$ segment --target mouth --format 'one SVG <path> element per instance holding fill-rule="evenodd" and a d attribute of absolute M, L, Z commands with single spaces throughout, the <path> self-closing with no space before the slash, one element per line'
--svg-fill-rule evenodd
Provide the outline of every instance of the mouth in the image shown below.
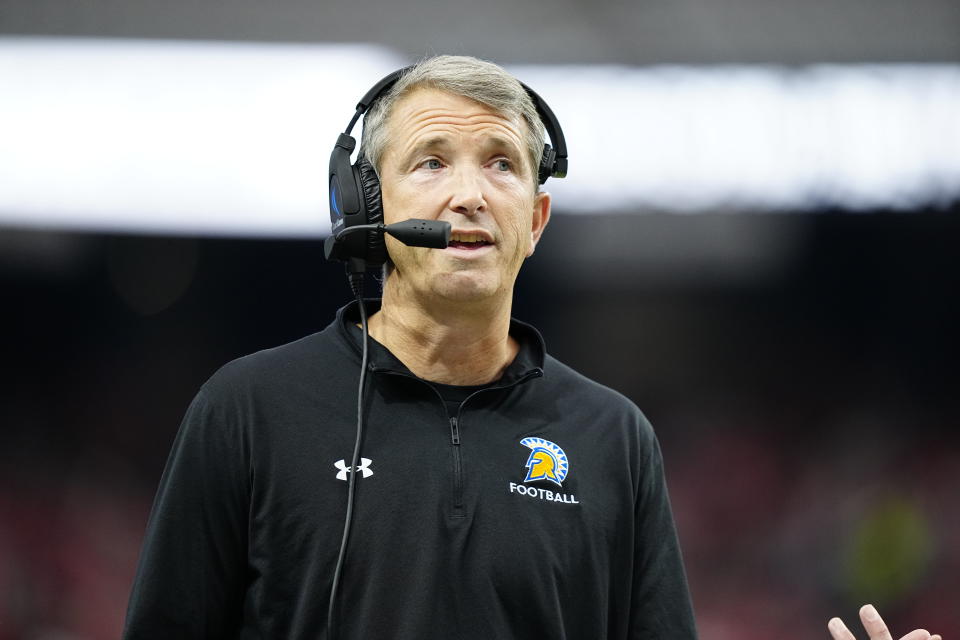
<path fill-rule="evenodd" d="M 493 239 L 488 232 L 481 230 L 453 230 L 451 234 L 448 248 L 471 251 L 494 245 Z"/>

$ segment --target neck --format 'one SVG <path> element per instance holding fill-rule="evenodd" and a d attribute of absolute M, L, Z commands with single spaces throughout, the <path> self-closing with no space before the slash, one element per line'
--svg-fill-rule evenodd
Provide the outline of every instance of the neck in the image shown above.
<path fill-rule="evenodd" d="M 390 277 L 385 284 L 381 309 L 369 319 L 369 331 L 371 336 L 386 347 L 418 377 L 439 383 L 455 385 L 481 385 L 497 380 L 516 355 L 520 346 L 509 335 L 512 291 L 498 300 L 473 303 L 434 301 L 428 305 L 414 295 L 402 295 L 397 286 L 390 286 L 395 277 Z"/>

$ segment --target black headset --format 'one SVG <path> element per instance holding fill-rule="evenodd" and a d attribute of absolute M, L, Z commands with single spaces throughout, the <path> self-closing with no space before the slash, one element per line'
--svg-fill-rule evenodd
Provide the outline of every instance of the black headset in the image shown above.
<path fill-rule="evenodd" d="M 350 156 L 356 147 L 356 141 L 350 134 L 357 121 L 379 97 L 388 91 L 411 67 L 405 67 L 384 77 L 363 96 L 357 105 L 355 113 L 345 131 L 339 135 L 329 160 L 329 202 L 333 238 L 348 227 L 383 223 L 380 182 L 374 168 L 362 153 L 352 165 Z M 546 102 L 525 84 L 521 84 L 533 102 L 551 142 L 545 145 L 538 173 L 538 183 L 542 184 L 550 177 L 564 178 L 567 172 L 567 151 L 564 136 L 558 120 Z M 374 231 L 362 233 L 343 234 L 341 241 L 327 243 L 324 248 L 327 259 L 347 261 L 352 258 L 364 261 L 367 267 L 378 267 L 387 260 L 387 252 L 383 233 Z"/>

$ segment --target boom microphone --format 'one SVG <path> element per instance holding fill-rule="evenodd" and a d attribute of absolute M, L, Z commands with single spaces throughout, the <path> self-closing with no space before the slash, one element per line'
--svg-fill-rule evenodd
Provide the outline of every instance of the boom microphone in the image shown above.
<path fill-rule="evenodd" d="M 346 259 L 341 253 L 343 245 L 341 243 L 345 236 L 356 231 L 363 231 L 379 233 L 387 233 L 403 243 L 410 246 L 442 249 L 448 247 L 451 230 L 450 222 L 435 220 L 428 220 L 411 218 L 403 221 L 387 225 L 381 223 L 350 226 L 327 238 L 324 243 L 324 251 L 326 259 Z"/>
<path fill-rule="evenodd" d="M 444 221 L 432 221 L 414 218 L 388 225 L 378 225 L 387 233 L 409 246 L 432 248 L 444 248 L 448 247 L 451 230 L 451 223 Z"/>

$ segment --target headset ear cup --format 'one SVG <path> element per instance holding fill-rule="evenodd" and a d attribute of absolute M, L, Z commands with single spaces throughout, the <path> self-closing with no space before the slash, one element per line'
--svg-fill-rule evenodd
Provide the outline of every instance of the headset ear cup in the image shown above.
<path fill-rule="evenodd" d="M 538 170 L 538 180 L 540 185 L 544 184 L 546 180 L 554 174 L 556 153 L 549 144 L 544 144 L 543 152 Z"/>
<path fill-rule="evenodd" d="M 360 156 L 354 166 L 357 183 L 360 187 L 365 206 L 367 224 L 383 223 L 383 215 L 380 182 L 375 170 L 365 157 Z M 369 265 L 381 265 L 387 260 L 387 253 L 383 233 L 373 232 L 367 232 L 367 250 L 365 258 Z"/>

